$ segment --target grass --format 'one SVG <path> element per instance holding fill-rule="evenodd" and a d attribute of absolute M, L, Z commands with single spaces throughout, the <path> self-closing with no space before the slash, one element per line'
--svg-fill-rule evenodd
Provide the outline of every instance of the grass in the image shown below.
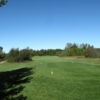
<path fill-rule="evenodd" d="M 7 63 L 0 65 L 0 87 L 2 87 L 0 90 L 0 96 L 3 95 L 0 98 L 0 100 L 4 100 L 5 99 L 10 98 L 10 100 L 99 100 L 100 98 L 100 78 L 99 80 L 100 74 L 100 60 L 98 59 L 91 59 L 81 58 L 71 57 L 61 58 L 54 56 L 46 56 L 40 57 L 36 56 L 38 57 L 33 57 L 33 61 L 32 62 L 18 63 Z M 51 71 L 53 71 L 53 75 L 51 75 Z"/>

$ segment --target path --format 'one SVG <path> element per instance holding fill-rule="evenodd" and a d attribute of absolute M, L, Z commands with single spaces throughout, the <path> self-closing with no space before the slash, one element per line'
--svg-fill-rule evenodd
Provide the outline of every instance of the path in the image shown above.
<path fill-rule="evenodd" d="M 1 61 L 0 64 L 2 64 L 6 62 L 7 61 Z"/>

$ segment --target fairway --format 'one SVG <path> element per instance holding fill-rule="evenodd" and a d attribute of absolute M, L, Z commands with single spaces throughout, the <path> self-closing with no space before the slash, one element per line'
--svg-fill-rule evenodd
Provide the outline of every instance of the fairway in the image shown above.
<path fill-rule="evenodd" d="M 6 98 L 12 98 L 9 100 L 13 100 L 13 98 L 18 98 L 15 100 L 100 100 L 100 59 L 93 59 L 83 58 L 71 57 L 63 58 L 55 56 L 35 56 L 37 57 L 33 57 L 33 61 L 21 63 L 5 63 L 0 65 L 0 88 L 1 86 L 0 93 L 0 100 L 4 100 Z"/>

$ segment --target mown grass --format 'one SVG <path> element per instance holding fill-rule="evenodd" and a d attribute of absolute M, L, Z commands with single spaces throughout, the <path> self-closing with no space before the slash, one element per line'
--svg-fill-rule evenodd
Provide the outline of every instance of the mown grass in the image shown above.
<path fill-rule="evenodd" d="M 1 92 L 0 90 L 0 94 L 7 95 L 4 97 L 13 98 L 11 100 L 14 98 L 20 100 L 99 100 L 100 98 L 99 93 L 100 95 L 100 78 L 99 80 L 100 74 L 100 60 L 98 59 L 92 59 L 78 58 L 74 57 L 62 58 L 54 56 L 45 56 L 41 57 L 33 57 L 33 61 L 32 62 L 18 63 L 7 63 L 0 65 L 0 79 L 2 79 L 0 83 L 0 87 L 2 86 L 3 88 Z M 8 93 L 8 90 L 13 90 L 14 94 L 10 93 Z M 51 71 L 53 71 L 53 75 L 51 75 Z M 3 96 L 0 100 L 4 100 Z M 6 81 L 4 81 L 4 80 L 6 76 Z M 22 87 L 22 89 L 18 89 L 21 87 Z M 16 89 L 16 90 L 13 89 L 17 88 Z M 4 92 L 3 90 L 4 88 Z"/>

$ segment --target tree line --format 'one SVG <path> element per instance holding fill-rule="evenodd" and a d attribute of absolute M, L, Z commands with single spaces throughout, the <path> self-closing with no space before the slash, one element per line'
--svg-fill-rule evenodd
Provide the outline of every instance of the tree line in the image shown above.
<path fill-rule="evenodd" d="M 63 50 L 61 49 L 46 49 L 48 50 L 44 49 L 40 49 L 42 50 L 33 50 L 33 55 L 36 56 L 59 56 L 61 54 Z"/>
<path fill-rule="evenodd" d="M 90 50 L 92 51 L 94 48 L 94 46 L 86 43 L 87 44 L 82 43 L 82 44 L 71 43 L 67 43 L 64 50 L 62 54 L 62 56 L 80 56 L 90 57 L 88 55 L 86 56 L 87 52 L 87 50 L 91 51 Z M 91 55 L 92 55 L 92 54 L 91 53 Z"/>
<path fill-rule="evenodd" d="M 58 55 L 56 54 L 61 53 L 62 50 L 58 49 L 55 50 L 51 49 L 45 50 L 43 49 L 39 50 L 35 50 L 29 49 L 29 47 L 28 46 L 27 48 L 20 50 L 17 48 L 12 48 L 6 57 L 7 61 L 10 62 L 18 62 L 31 61 L 33 56 L 42 56 L 51 55 L 49 56 Z"/>
<path fill-rule="evenodd" d="M 50 49 L 44 50 L 46 49 L 36 50 L 31 49 L 28 47 L 24 49 L 20 50 L 18 49 L 20 48 L 13 48 L 8 52 L 10 53 L 5 54 L 3 51 L 3 47 L 0 47 L 1 48 L 0 51 L 0 61 L 7 60 L 9 62 L 18 62 L 31 61 L 33 56 L 59 56 L 59 54 L 61 54 L 63 50 L 61 49 Z"/>
<path fill-rule="evenodd" d="M 94 48 L 94 46 L 86 43 L 87 44 L 82 43 L 82 44 L 71 43 L 67 43 L 64 50 L 63 51 L 61 55 L 62 56 L 79 56 L 92 57 L 100 57 L 100 48 L 96 49 L 98 48 Z"/>
<path fill-rule="evenodd" d="M 64 49 L 63 50 L 61 49 L 47 49 L 35 50 L 31 49 L 28 47 L 20 50 L 17 48 L 13 48 L 8 52 L 10 53 L 4 53 L 3 51 L 3 47 L 0 46 L 0 61 L 7 60 L 9 62 L 18 62 L 31 61 L 33 56 L 61 56 L 59 57 L 66 56 L 83 56 L 93 58 L 97 58 L 99 57 L 100 59 L 100 48 L 94 48 L 94 46 L 86 43 L 87 44 L 82 43 L 82 44 L 71 43 L 67 43 Z"/>

